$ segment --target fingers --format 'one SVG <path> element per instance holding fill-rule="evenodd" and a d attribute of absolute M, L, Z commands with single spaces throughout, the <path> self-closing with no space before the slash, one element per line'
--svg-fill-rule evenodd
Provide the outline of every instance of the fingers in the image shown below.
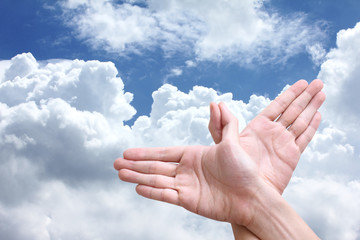
<path fill-rule="evenodd" d="M 309 143 L 312 139 L 316 132 L 320 124 L 321 120 L 321 115 L 318 111 L 314 116 L 309 125 L 306 129 L 295 141 L 297 145 L 298 145 L 301 152 L 302 153 L 305 149 Z"/>
<path fill-rule="evenodd" d="M 228 138 L 236 138 L 238 134 L 238 121 L 237 119 L 230 111 L 226 106 L 225 103 L 221 103 L 217 104 L 215 103 L 211 103 L 210 106 L 210 115 L 209 130 L 212 136 L 214 141 L 216 144 L 220 142 L 225 136 Z"/>
<path fill-rule="evenodd" d="M 177 164 L 159 161 L 149 161 L 129 160 L 121 158 L 115 160 L 114 164 L 114 168 L 119 171 L 118 174 L 120 179 L 127 182 L 134 183 L 138 184 L 136 190 L 139 195 L 152 199 L 162 201 L 169 203 L 178 205 L 178 193 L 175 189 L 175 179 Z M 143 151 L 139 156 L 137 150 L 132 150 L 131 150 L 128 156 L 133 156 L 133 151 L 137 157 L 142 157 Z"/>
<path fill-rule="evenodd" d="M 230 111 L 226 106 L 224 103 L 220 103 L 219 106 L 221 114 L 221 123 L 223 127 L 222 132 L 222 139 L 234 140 L 238 140 L 238 133 L 239 135 L 238 126 L 238 120 Z"/>
<path fill-rule="evenodd" d="M 281 123 L 284 127 L 287 127 L 292 124 L 305 109 L 307 109 L 308 105 L 316 95 L 320 92 L 323 87 L 323 85 L 322 81 L 318 80 L 314 80 L 298 97 L 291 102 L 291 103 L 285 110 L 277 121 L 277 122 Z M 316 112 L 315 110 L 314 113 Z"/>
<path fill-rule="evenodd" d="M 137 148 L 127 149 L 123 154 L 124 158 L 127 159 L 132 160 L 153 161 L 174 162 L 179 162 L 184 152 L 185 147 L 181 146 L 176 146 L 174 147 L 167 147 L 145 148 Z"/>
<path fill-rule="evenodd" d="M 127 182 L 145 185 L 157 188 L 168 188 L 175 189 L 175 178 L 161 175 L 153 174 L 145 174 L 134 171 L 127 169 L 121 169 L 118 174 L 120 179 Z"/>
<path fill-rule="evenodd" d="M 325 94 L 322 92 L 318 92 L 308 105 L 303 111 L 296 119 L 293 123 L 288 129 L 294 136 L 296 138 L 306 130 L 314 117 L 318 110 L 325 100 Z"/>
<path fill-rule="evenodd" d="M 114 168 L 119 171 L 121 169 L 127 169 L 142 173 L 151 174 L 157 174 L 166 176 L 173 177 L 176 175 L 176 169 L 177 165 L 172 163 L 161 162 L 157 161 L 136 161 L 119 158 L 119 159 L 115 160 L 114 164 Z"/>
<path fill-rule="evenodd" d="M 219 105 L 213 102 L 211 103 L 210 104 L 210 119 L 209 123 L 208 128 L 214 141 L 216 144 L 220 142 L 222 138 L 222 132 L 221 115 Z"/>
<path fill-rule="evenodd" d="M 288 89 L 279 96 L 266 107 L 260 114 L 268 118 L 272 121 L 274 121 L 279 115 L 283 113 L 296 98 L 303 93 L 303 91 L 307 88 L 308 84 L 305 80 L 300 80 L 294 84 Z"/>
<path fill-rule="evenodd" d="M 177 191 L 173 189 L 169 189 L 155 188 L 144 185 L 138 185 L 136 188 L 136 192 L 140 195 L 147 198 L 160 201 L 166 202 L 172 204 L 179 205 L 178 196 L 179 195 Z"/>
<path fill-rule="evenodd" d="M 119 169 L 119 178 L 124 181 L 139 184 L 136 188 L 137 193 L 142 196 L 148 198 L 165 202 L 173 204 L 178 205 L 178 193 L 175 187 L 175 178 L 164 175 L 142 173 L 127 169 Z M 153 172 L 151 169 L 147 172 Z M 159 165 L 165 164 L 167 163 L 163 163 Z M 133 168 L 137 168 L 137 166 Z M 158 168 L 161 169 L 162 167 Z"/>

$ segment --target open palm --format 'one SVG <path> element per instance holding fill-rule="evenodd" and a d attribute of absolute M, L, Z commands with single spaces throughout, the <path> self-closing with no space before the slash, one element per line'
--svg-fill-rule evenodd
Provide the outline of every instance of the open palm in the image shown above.
<path fill-rule="evenodd" d="M 306 81 L 299 81 L 281 95 L 248 124 L 248 125 L 240 134 L 240 142 L 242 147 L 259 166 L 260 174 L 273 186 L 282 194 L 290 179 L 296 167 L 302 153 L 314 135 L 320 123 L 321 115 L 317 111 L 325 99 L 325 95 L 321 90 L 324 84 L 319 80 L 315 80 L 307 87 Z"/>
<path fill-rule="evenodd" d="M 307 87 L 306 81 L 300 81 L 295 84 L 278 98 L 252 121 L 248 125 L 240 134 L 240 141 L 242 146 L 257 163 L 260 172 L 259 173 L 275 190 L 282 194 L 289 181 L 301 155 L 305 148 L 312 138 L 319 125 L 321 116 L 317 111 L 325 99 L 325 95 L 320 91 L 323 85 L 321 81 L 315 80 Z M 220 119 L 221 117 L 218 105 L 211 103 L 211 109 L 212 113 L 209 125 L 209 129 L 216 144 L 222 140 L 222 125 Z M 260 239 L 245 228 L 239 225 L 232 224 L 235 235 L 243 239 Z"/>

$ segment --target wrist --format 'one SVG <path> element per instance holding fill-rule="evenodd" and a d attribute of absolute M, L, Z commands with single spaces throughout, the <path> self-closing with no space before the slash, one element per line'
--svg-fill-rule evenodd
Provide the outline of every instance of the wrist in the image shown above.
<path fill-rule="evenodd" d="M 245 227 L 248 229 L 261 239 L 319 239 L 311 229 L 274 188 L 265 183 L 264 183 L 253 196 L 253 200 L 251 204 L 251 213 L 253 214 Z"/>
<path fill-rule="evenodd" d="M 267 184 L 263 183 L 254 194 L 251 204 L 251 217 L 249 218 L 249 222 L 244 226 L 249 229 L 255 233 L 259 236 L 263 235 L 265 232 L 269 237 L 269 232 L 265 228 L 272 228 L 269 226 L 273 225 L 277 226 L 283 223 L 279 223 L 278 215 L 281 215 L 281 205 L 283 204 L 281 195 Z"/>
<path fill-rule="evenodd" d="M 246 228 L 246 227 L 239 225 L 232 223 L 234 224 L 231 224 L 232 227 L 235 240 L 258 240 L 260 239 Z"/>

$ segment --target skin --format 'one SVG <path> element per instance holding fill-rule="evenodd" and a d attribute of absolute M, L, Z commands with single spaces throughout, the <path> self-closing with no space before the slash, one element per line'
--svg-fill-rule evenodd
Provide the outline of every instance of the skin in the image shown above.
<path fill-rule="evenodd" d="M 319 80 L 316 80 L 302 92 L 307 83 L 303 81 L 298 82 L 279 97 L 268 107 L 260 114 L 241 132 L 239 137 L 245 149 L 248 148 L 247 152 L 253 152 L 259 154 L 251 156 L 254 159 L 260 159 L 261 163 L 270 163 L 262 167 L 264 176 L 281 195 L 287 185 L 302 153 L 314 134 L 320 122 L 320 114 L 316 111 L 325 99 L 325 95 L 321 92 L 322 84 Z M 209 124 L 209 129 L 215 143 L 221 142 L 222 138 L 222 130 L 220 106 L 212 102 L 210 106 L 211 116 Z M 239 239 L 259 239 L 254 235 L 243 226 L 232 224 L 234 235 L 239 237 Z M 293 100 L 289 106 L 282 112 L 284 108 L 290 100 Z M 284 113 L 275 123 L 274 120 L 282 113 Z M 286 128 L 291 124 L 293 125 L 287 131 Z M 248 143 L 257 142 L 257 146 Z M 272 151 L 267 150 L 272 148 Z"/>
<path fill-rule="evenodd" d="M 326 98 L 321 90 L 324 84 L 319 80 L 314 80 L 309 86 L 306 81 L 299 81 L 282 94 L 249 123 L 247 127 L 239 134 L 237 120 L 223 103 L 210 105 L 211 114 L 209 128 L 216 145 L 210 146 L 184 146 L 153 148 L 139 148 L 125 150 L 123 158 L 115 159 L 114 166 L 118 173 L 121 180 L 138 184 L 136 188 L 137 193 L 145 197 L 181 206 L 190 211 L 209 218 L 232 223 L 236 240 L 246 235 L 253 238 L 244 226 L 251 230 L 255 235 L 265 239 L 266 235 L 260 228 L 264 224 L 261 220 L 268 214 L 265 198 L 270 197 L 270 203 L 282 207 L 279 212 L 271 212 L 273 219 L 291 219 L 296 223 L 301 222 L 301 226 L 311 235 L 311 231 L 280 197 L 288 183 L 302 153 L 314 135 L 319 125 L 321 117 L 318 110 Z M 285 229 L 275 229 L 272 235 L 281 237 Z M 295 232 L 293 228 L 287 230 Z"/>

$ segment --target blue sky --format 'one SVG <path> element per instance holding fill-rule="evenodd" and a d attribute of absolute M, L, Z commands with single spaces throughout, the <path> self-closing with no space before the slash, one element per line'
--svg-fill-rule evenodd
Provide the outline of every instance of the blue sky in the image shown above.
<path fill-rule="evenodd" d="M 0 45 L 0 59 L 9 59 L 19 53 L 30 52 L 39 60 L 56 58 L 110 61 L 115 63 L 125 84 L 125 89 L 135 94 L 133 103 L 140 115 L 150 113 L 151 93 L 162 85 L 165 81 L 177 86 L 180 90 L 187 91 L 195 85 L 200 85 L 214 88 L 221 92 L 232 92 L 235 99 L 241 99 L 247 101 L 250 95 L 254 93 L 274 97 L 285 84 L 290 84 L 302 78 L 310 81 L 316 77 L 320 66 L 315 66 L 304 49 L 290 58 L 284 63 L 278 64 L 274 63 L 243 65 L 230 61 L 217 62 L 209 61 L 202 61 L 196 67 L 184 70 L 181 76 L 166 77 L 172 68 L 183 66 L 185 61 L 195 59 L 194 53 L 184 54 L 177 52 L 169 57 L 165 56 L 162 50 L 155 46 L 139 54 L 129 54 L 125 57 L 115 52 L 110 53 L 100 48 L 94 49 L 85 41 L 76 37 L 76 31 L 64 22 L 63 11 L 55 1 L 32 0 L 34 1 L 2 0 L 0 11 L 0 30 L 1 34 Z M 326 50 L 335 47 L 336 34 L 339 30 L 353 27 L 358 19 L 358 10 L 360 6 L 359 1 L 349 0 L 343 1 L 340 5 L 338 1 L 295 1 L 276 0 L 267 2 L 264 6 L 285 16 L 300 13 L 306 13 L 306 21 L 310 24 L 317 21 L 324 21 L 322 30 L 326 32 L 326 37 L 322 41 L 323 46 Z"/>
<path fill-rule="evenodd" d="M 236 0 L 64 0 L 60 1 L 32 0 L 0 0 L 0 239 L 110 239 L 149 240 L 232 239 L 231 225 L 202 218 L 177 207 L 141 198 L 133 190 L 133 185 L 121 182 L 113 168 L 113 161 L 129 147 L 149 146 L 213 144 L 207 128 L 210 101 L 225 102 L 238 119 L 240 130 L 287 85 L 301 79 L 311 80 L 318 77 L 323 80 L 327 99 L 321 111 L 323 117 L 319 130 L 305 151 L 284 194 L 285 198 L 322 239 L 360 240 L 360 146 L 360 80 L 360 2 L 353 0 L 336 1 Z"/>

